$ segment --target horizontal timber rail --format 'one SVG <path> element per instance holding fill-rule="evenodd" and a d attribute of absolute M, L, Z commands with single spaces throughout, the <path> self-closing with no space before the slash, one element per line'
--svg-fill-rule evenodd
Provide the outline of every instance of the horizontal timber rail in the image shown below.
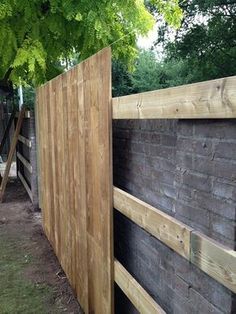
<path fill-rule="evenodd" d="M 148 92 L 113 98 L 113 119 L 201 119 L 224 118 L 236 118 L 236 76 L 231 77 L 204 82 L 187 85 Z"/>
<path fill-rule="evenodd" d="M 18 176 L 23 185 L 29 196 L 31 200 L 32 202 L 33 200 L 33 198 L 31 189 L 26 181 L 24 177 L 21 173 L 22 172 L 18 171 Z"/>
<path fill-rule="evenodd" d="M 114 188 L 114 207 L 129 218 L 134 222 L 146 230 L 175 251 L 184 257 L 188 259 L 190 258 L 190 234 L 192 229 L 180 222 L 174 218 L 168 215 L 148 204 L 125 192 L 117 188 Z"/>
<path fill-rule="evenodd" d="M 151 297 L 141 286 L 118 261 L 114 261 L 114 271 L 115 281 L 120 288 L 133 304 L 136 308 L 141 314 L 164 314 L 166 313 Z"/>
<path fill-rule="evenodd" d="M 22 126 L 20 133 L 18 137 L 18 143 L 16 148 L 17 166 L 17 173 L 18 177 L 25 189 L 28 194 L 35 209 L 39 208 L 38 207 L 37 177 L 36 156 L 35 133 L 34 126 L 35 128 L 34 119 L 34 115 L 31 111 L 26 111 L 24 115 Z"/>
<path fill-rule="evenodd" d="M 21 162 L 28 170 L 31 174 L 33 170 L 32 167 L 32 166 L 25 158 L 25 157 L 18 152 L 17 153 L 17 157 Z"/>
<path fill-rule="evenodd" d="M 195 231 L 179 221 L 148 204 L 129 194 L 115 187 L 114 188 L 114 207 L 123 214 L 135 223 L 147 231 L 169 247 L 198 267 L 210 276 L 235 293 L 236 293 L 236 252 L 207 237 L 200 233 Z"/>
<path fill-rule="evenodd" d="M 21 135 L 19 135 L 18 140 L 25 145 L 30 148 L 32 147 L 32 143 L 31 140 L 30 140 L 25 137 Z"/>
<path fill-rule="evenodd" d="M 190 261 L 197 266 L 206 273 L 218 281 L 236 294 L 236 252 L 226 247 L 206 236 L 198 232 L 191 232 L 191 257 Z"/>

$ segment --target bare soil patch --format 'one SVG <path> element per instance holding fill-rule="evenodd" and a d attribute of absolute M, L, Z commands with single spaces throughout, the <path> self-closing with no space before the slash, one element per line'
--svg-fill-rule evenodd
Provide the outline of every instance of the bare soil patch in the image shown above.
<path fill-rule="evenodd" d="M 66 277 L 57 260 L 48 241 L 45 236 L 41 224 L 41 216 L 40 212 L 33 212 L 31 204 L 21 184 L 17 180 L 12 180 L 7 187 L 6 198 L 4 203 L 0 204 L 0 309 L 0 313 L 10 314 L 21 313 L 27 314 L 28 313 L 68 313 L 72 314 L 83 313 L 75 297 Z"/>

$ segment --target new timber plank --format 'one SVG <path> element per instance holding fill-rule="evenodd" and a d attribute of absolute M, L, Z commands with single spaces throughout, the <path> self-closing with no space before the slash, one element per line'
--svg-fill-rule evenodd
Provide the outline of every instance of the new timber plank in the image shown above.
<path fill-rule="evenodd" d="M 56 175 L 55 186 L 57 207 L 56 222 L 56 235 L 58 243 L 58 248 L 57 255 L 60 262 L 62 263 L 62 255 L 64 261 L 64 245 L 64 230 L 66 222 L 63 215 L 63 208 L 66 208 L 65 200 L 64 196 L 66 192 L 65 189 L 65 181 L 64 179 L 66 175 L 65 170 L 65 151 L 63 131 L 64 131 L 63 124 L 64 126 L 64 115 L 63 106 L 67 106 L 63 102 L 62 80 L 62 76 L 58 76 L 57 78 L 53 80 L 53 90 L 55 94 L 55 105 L 57 108 L 57 119 L 54 125 L 54 129 L 55 161 L 56 164 L 55 169 L 55 177 Z"/>
<path fill-rule="evenodd" d="M 202 234 L 197 232 L 192 232 L 191 239 L 191 262 L 194 264 L 210 276 L 215 279 L 229 289 L 235 293 L 236 293 L 236 252 L 224 246 Z"/>
<path fill-rule="evenodd" d="M 86 175 L 85 160 L 86 156 L 85 137 L 85 120 L 84 87 L 84 82 L 83 63 L 76 70 L 76 82 L 74 82 L 73 91 L 77 105 L 77 110 L 75 114 L 76 122 L 76 128 L 77 138 L 75 150 L 74 179 L 76 193 L 75 194 L 75 219 L 77 223 L 76 234 L 76 272 L 77 276 L 76 287 L 77 294 L 79 297 L 80 304 L 83 304 L 84 310 L 87 314 L 89 310 L 88 305 L 88 255 L 83 253 L 88 251 L 87 238 L 87 211 L 86 188 Z"/>
<path fill-rule="evenodd" d="M 113 98 L 113 119 L 195 119 L 228 118 L 236 118 L 236 92 L 235 88 L 236 84 L 236 76 L 231 77 L 193 84 L 143 93 L 120 97 Z"/>
<path fill-rule="evenodd" d="M 139 312 L 139 313 L 144 314 L 164 314 L 166 313 L 151 297 L 141 286 L 129 273 L 117 260 L 114 262 L 115 266 L 115 281 L 124 293 L 133 304 Z"/>
<path fill-rule="evenodd" d="M 112 195 L 111 128 L 112 123 L 111 104 L 111 49 L 105 49 L 94 56 L 86 60 L 74 68 L 40 87 L 37 91 L 37 124 L 39 145 L 41 202 L 43 217 L 43 226 L 46 234 L 56 254 L 85 313 L 113 313 L 113 247 L 112 216 L 113 208 Z"/>
<path fill-rule="evenodd" d="M 122 190 L 114 187 L 114 207 L 127 217 L 161 241 L 178 253 L 184 257 L 189 260 L 190 258 L 190 237 L 192 229 L 174 218 L 168 215 Z"/>
<path fill-rule="evenodd" d="M 86 177 L 86 197 L 88 213 L 87 216 L 87 233 L 88 257 L 88 283 L 89 281 L 88 293 L 89 311 L 92 313 L 113 313 L 113 278 L 112 274 L 113 264 L 112 231 L 113 219 L 112 214 L 113 210 L 112 193 L 112 164 L 111 160 L 112 156 L 111 151 L 112 116 L 111 111 L 111 53 L 110 48 L 106 48 L 91 58 L 87 59 L 84 63 L 84 95 L 85 117 Z"/>

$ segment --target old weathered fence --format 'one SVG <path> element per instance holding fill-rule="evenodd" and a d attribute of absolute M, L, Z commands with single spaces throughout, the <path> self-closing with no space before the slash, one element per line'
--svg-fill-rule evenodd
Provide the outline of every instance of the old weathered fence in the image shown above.
<path fill-rule="evenodd" d="M 113 261 L 113 243 L 112 222 L 113 200 L 116 209 L 187 260 L 195 265 L 232 291 L 236 293 L 236 252 L 205 236 L 174 218 L 121 190 L 112 186 L 111 135 L 111 119 L 157 119 L 236 118 L 236 77 L 163 90 L 111 99 L 111 60 L 110 49 L 105 49 L 76 67 L 39 88 L 37 92 L 37 116 L 40 169 L 40 204 L 43 211 L 43 223 L 45 231 L 77 295 L 78 299 L 86 313 L 113 313 L 113 279 L 141 313 L 161 313 L 165 312 L 127 271 L 118 261 Z"/>
<path fill-rule="evenodd" d="M 34 113 L 29 111 L 25 111 L 25 116 L 23 120 L 21 130 L 18 139 L 18 143 L 16 149 L 17 174 L 25 189 L 29 196 L 34 207 L 34 209 L 38 209 L 38 195 L 37 172 L 36 140 L 35 127 L 35 122 Z"/>
<path fill-rule="evenodd" d="M 110 49 L 105 49 L 64 74 L 56 78 L 38 89 L 37 94 L 37 107 L 39 155 L 40 163 L 40 189 L 41 207 L 43 211 L 43 224 L 45 231 L 72 286 L 76 292 L 80 303 L 86 313 L 111 313 L 113 300 L 112 291 L 113 279 L 112 270 L 113 266 L 112 233 L 112 177 L 111 154 L 111 56 Z"/>

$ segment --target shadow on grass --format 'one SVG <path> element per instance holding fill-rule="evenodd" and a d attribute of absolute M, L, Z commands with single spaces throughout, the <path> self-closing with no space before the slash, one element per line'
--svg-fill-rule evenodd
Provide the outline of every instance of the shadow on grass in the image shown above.
<path fill-rule="evenodd" d="M 18 314 L 22 313 L 26 314 L 30 313 L 34 314 L 41 313 L 39 314 L 48 313 L 63 313 L 53 304 L 53 288 L 43 283 L 32 283 L 29 279 L 24 277 L 24 271 L 34 262 L 32 256 L 26 254 L 25 250 L 21 250 L 24 240 L 21 238 L 10 238 L 6 234 L 0 233 L 0 309 L 0 313 L 5 314 Z"/>

